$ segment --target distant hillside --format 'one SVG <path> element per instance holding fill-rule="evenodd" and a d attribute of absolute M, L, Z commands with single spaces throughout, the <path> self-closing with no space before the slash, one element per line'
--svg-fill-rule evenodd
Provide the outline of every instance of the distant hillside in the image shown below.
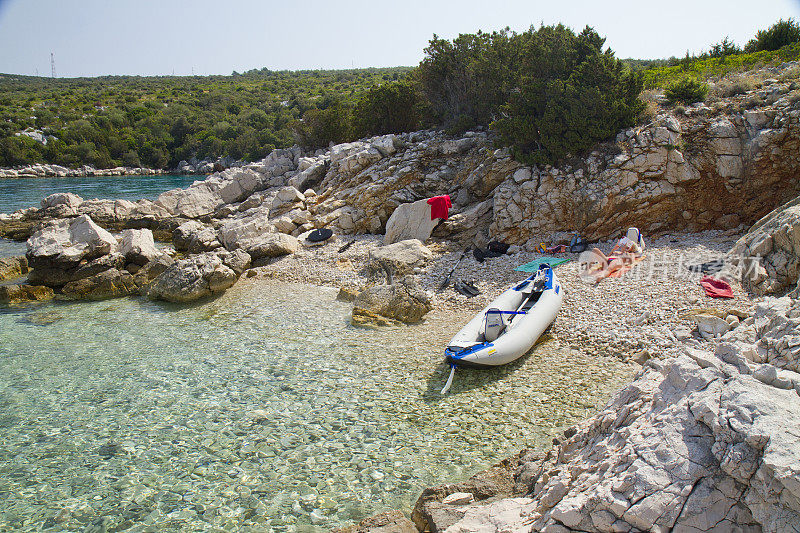
<path fill-rule="evenodd" d="M 42 162 L 71 166 L 175 168 L 181 160 L 229 158 L 256 161 L 274 149 L 297 143 L 309 151 L 360 138 L 434 128 L 455 136 L 471 129 L 490 129 L 495 143 L 509 147 L 515 160 L 528 164 L 551 164 L 592 151 L 600 143 L 612 140 L 621 129 L 650 122 L 662 92 L 670 103 L 689 105 L 712 98 L 744 93 L 761 82 L 741 73 L 800 60 L 800 24 L 789 18 L 762 30 L 741 48 L 727 37 L 699 55 L 661 60 L 617 59 L 601 35 L 589 26 L 578 32 L 562 24 L 534 27 L 519 33 L 506 29 L 489 33 L 463 34 L 449 41 L 433 35 L 417 67 L 330 71 L 275 72 L 264 69 L 211 77 L 113 77 L 61 79 L 0 75 L 0 168 Z M 784 69 L 783 77 L 799 78 L 796 69 Z M 719 83 L 730 73 L 739 78 Z"/>
<path fill-rule="evenodd" d="M 182 159 L 228 156 L 236 159 L 255 160 L 262 158 L 274 148 L 285 147 L 295 143 L 289 125 L 311 109 L 324 109 L 341 102 L 350 103 L 362 92 L 381 83 L 403 79 L 411 68 L 389 68 L 329 71 L 271 71 L 264 69 L 228 76 L 158 77 L 112 76 L 64 79 L 0 74 L 0 167 L 45 162 L 74 166 L 89 164 L 101 168 L 121 165 L 171 169 Z"/>

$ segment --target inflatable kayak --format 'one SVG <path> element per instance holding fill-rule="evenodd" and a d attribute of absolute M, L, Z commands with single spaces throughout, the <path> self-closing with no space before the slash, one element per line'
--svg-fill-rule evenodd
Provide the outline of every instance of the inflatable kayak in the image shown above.
<path fill-rule="evenodd" d="M 533 275 L 505 291 L 480 312 L 453 337 L 445 351 L 446 362 L 450 364 L 452 369 L 442 394 L 446 393 L 450 387 L 456 366 L 486 368 L 505 364 L 514 361 L 529 351 L 541 335 L 553 322 L 562 305 L 564 291 L 550 266 L 544 263 Z"/>

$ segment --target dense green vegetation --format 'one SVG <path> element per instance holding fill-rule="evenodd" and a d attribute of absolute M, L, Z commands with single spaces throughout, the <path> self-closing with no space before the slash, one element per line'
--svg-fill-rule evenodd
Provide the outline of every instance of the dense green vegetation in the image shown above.
<path fill-rule="evenodd" d="M 671 58 L 665 62 L 657 61 L 649 64 L 644 71 L 644 83 L 646 88 L 663 88 L 673 86 L 685 79 L 706 80 L 710 78 L 719 78 L 733 72 L 737 72 L 768 65 L 800 60 L 800 25 L 792 19 L 779 21 L 766 30 L 761 30 L 741 49 L 726 37 L 707 51 L 697 56 L 691 56 L 687 53 L 683 59 Z"/>
<path fill-rule="evenodd" d="M 477 126 L 492 126 L 520 158 L 549 161 L 586 148 L 633 121 L 641 106 L 636 97 L 641 87 L 634 75 L 607 50 L 602 52 L 603 40 L 588 26 L 580 35 L 561 25 L 542 27 L 517 34 L 506 29 L 500 32 L 468 34 L 449 41 L 434 36 L 420 65 L 415 69 L 406 68 L 341 71 L 281 72 L 262 70 L 227 76 L 197 77 L 106 77 L 87 79 L 53 79 L 10 76 L 0 76 L 0 81 L 0 166 L 12 166 L 44 161 L 73 167 L 85 163 L 101 167 L 121 165 L 170 168 L 183 159 L 229 157 L 256 161 L 274 148 L 299 143 L 311 149 L 368 135 L 409 131 L 433 125 L 457 134 Z M 14 135 L 28 128 L 40 130 L 50 137 L 46 146 L 29 137 Z"/>
<path fill-rule="evenodd" d="M 333 113 L 339 105 L 352 105 L 366 89 L 407 76 L 408 67 L 341 71 L 272 72 L 264 69 L 230 76 L 186 77 L 142 77 L 120 76 L 92 78 L 56 79 L 7 75 L 0 76 L 0 167 L 42 162 L 74 166 L 90 164 L 100 168 L 122 165 L 172 168 L 182 159 L 229 157 L 251 160 L 262 158 L 274 148 L 290 146 L 295 140 L 291 126 L 310 110 Z M 38 129 L 52 137 L 46 146 L 25 136 L 13 135 L 28 128 Z"/>
<path fill-rule="evenodd" d="M 705 81 L 735 71 L 800 59 L 800 25 L 790 18 L 759 32 L 741 49 L 727 37 L 700 55 L 660 60 L 619 60 L 590 26 L 578 33 L 562 25 L 542 26 L 518 33 L 506 29 L 490 33 L 463 34 L 450 41 L 433 36 L 418 67 L 331 71 L 274 72 L 264 69 L 228 76 L 190 77 L 113 77 L 61 79 L 0 75 L 0 167 L 49 162 L 73 167 L 88 163 L 100 168 L 120 165 L 174 168 L 182 159 L 229 157 L 255 161 L 273 149 L 298 143 L 311 149 L 366 136 L 435 127 L 454 135 L 476 127 L 492 128 L 500 145 L 509 146 L 518 160 L 530 163 L 550 163 L 583 152 L 643 117 L 644 105 L 639 96 L 643 88 L 664 88 L 669 101 L 687 103 L 704 100 L 709 89 Z M 42 131 L 48 138 L 47 145 L 19 133 L 28 130 Z M 733 85 L 725 90 L 738 95 L 748 89 Z"/>
<path fill-rule="evenodd" d="M 745 52 L 774 51 L 778 50 L 785 46 L 800 42 L 800 25 L 791 18 L 785 21 L 782 19 L 768 29 L 758 31 L 756 35 L 752 40 L 748 42 L 744 49 Z"/>
<path fill-rule="evenodd" d="M 795 43 L 774 51 L 765 51 L 749 53 L 740 53 L 718 58 L 709 57 L 705 58 L 690 58 L 677 65 L 657 67 L 644 71 L 644 84 L 646 88 L 661 88 L 669 86 L 684 78 L 691 77 L 702 80 L 721 77 L 732 72 L 743 71 L 760 66 L 779 64 L 784 62 L 800 60 L 800 43 Z"/>
<path fill-rule="evenodd" d="M 665 94 L 669 102 L 674 103 L 680 102 L 686 104 L 690 104 L 704 100 L 708 94 L 709 88 L 707 84 L 691 78 L 683 78 L 670 86 L 666 89 Z"/>
<path fill-rule="evenodd" d="M 516 159 L 529 163 L 551 163 L 570 155 L 578 155 L 600 142 L 613 138 L 620 129 L 634 125 L 645 108 L 639 97 L 642 89 L 641 77 L 615 58 L 610 49 L 603 51 L 604 39 L 588 26 L 578 35 L 561 24 L 532 30 L 513 38 L 519 41 L 513 66 L 509 64 L 509 70 L 516 78 L 505 87 L 514 87 L 507 94 L 499 115 L 492 123 L 492 128 L 499 132 L 501 142 L 511 147 Z"/>

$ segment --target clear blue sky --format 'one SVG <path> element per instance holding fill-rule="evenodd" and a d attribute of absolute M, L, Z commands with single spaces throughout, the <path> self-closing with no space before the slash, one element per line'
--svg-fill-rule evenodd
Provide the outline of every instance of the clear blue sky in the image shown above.
<path fill-rule="evenodd" d="M 423 57 L 422 50 L 434 33 L 451 39 L 460 33 L 495 30 L 507 26 L 521 32 L 533 24 L 562 22 L 578 31 L 588 24 L 607 38 L 606 44 L 621 58 L 664 58 L 702 51 L 727 36 L 742 45 L 755 33 L 782 18 L 800 19 L 800 0 L 732 0 L 606 1 L 473 0 L 447 1 L 427 0 L 373 1 L 339 0 L 297 2 L 264 0 L 0 0 L 0 72 L 50 76 L 50 52 L 54 53 L 58 77 L 122 74 L 156 75 L 169 74 L 224 74 L 256 68 L 295 69 L 414 65 Z"/>

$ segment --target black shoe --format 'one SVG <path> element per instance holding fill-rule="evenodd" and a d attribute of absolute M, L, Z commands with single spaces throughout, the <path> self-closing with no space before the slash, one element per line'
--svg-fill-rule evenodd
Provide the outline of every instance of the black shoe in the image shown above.
<path fill-rule="evenodd" d="M 459 293 L 467 297 L 472 297 L 477 296 L 481 292 L 471 283 L 466 283 L 460 280 L 454 283 L 454 290 Z"/>
<path fill-rule="evenodd" d="M 471 296 L 476 296 L 482 293 L 481 292 L 474 284 L 474 281 L 463 282 L 463 287 L 466 291 L 470 293 Z"/>

